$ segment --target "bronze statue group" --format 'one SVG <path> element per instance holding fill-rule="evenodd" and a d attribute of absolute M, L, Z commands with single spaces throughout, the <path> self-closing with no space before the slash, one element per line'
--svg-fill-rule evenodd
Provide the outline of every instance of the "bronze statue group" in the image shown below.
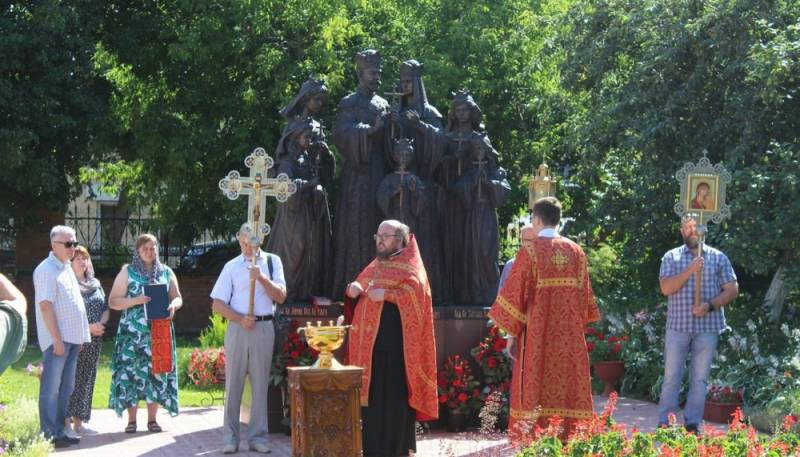
<path fill-rule="evenodd" d="M 282 258 L 287 276 L 288 302 L 307 302 L 312 296 L 342 297 L 346 285 L 372 260 L 374 253 L 373 233 L 381 220 L 394 219 L 408 225 L 417 239 L 436 304 L 489 305 L 496 295 L 499 276 L 498 265 L 499 233 L 496 209 L 504 203 L 511 189 L 481 120 L 481 110 L 470 95 L 462 90 L 455 94 L 447 120 L 428 101 L 423 80 L 423 64 L 411 59 L 402 63 L 393 106 L 379 94 L 382 61 L 377 50 L 366 50 L 355 55 L 359 82 L 357 90 L 341 100 L 335 114 L 333 141 L 342 158 L 335 215 L 332 225 L 327 195 L 334 184 L 335 159 L 327 144 L 328 137 L 317 119 L 328 90 L 322 82 L 310 79 L 303 84 L 298 94 L 281 112 L 288 122 L 275 152 L 278 171 L 287 174 L 298 186 L 298 192 L 279 208 L 267 249 Z"/>

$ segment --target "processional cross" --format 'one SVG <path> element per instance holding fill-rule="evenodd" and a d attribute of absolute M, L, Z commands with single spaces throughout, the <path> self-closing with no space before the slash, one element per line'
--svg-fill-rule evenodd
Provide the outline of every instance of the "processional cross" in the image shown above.
<path fill-rule="evenodd" d="M 227 176 L 219 181 L 218 186 L 229 200 L 237 200 L 240 194 L 248 194 L 248 201 L 247 222 L 244 229 L 248 236 L 249 244 L 254 250 L 254 255 L 250 258 L 253 266 L 256 261 L 256 255 L 260 253 L 260 247 L 264 239 L 270 232 L 271 228 L 265 221 L 266 211 L 266 197 L 274 197 L 281 203 L 286 202 L 290 196 L 296 192 L 297 188 L 294 182 L 284 173 L 278 174 L 276 178 L 268 178 L 268 172 L 274 165 L 273 159 L 269 157 L 264 149 L 259 147 L 244 159 L 244 163 L 250 170 L 249 177 L 242 177 L 237 170 L 230 171 Z M 248 311 L 249 316 L 254 316 L 254 304 L 255 280 L 251 278 Z"/>

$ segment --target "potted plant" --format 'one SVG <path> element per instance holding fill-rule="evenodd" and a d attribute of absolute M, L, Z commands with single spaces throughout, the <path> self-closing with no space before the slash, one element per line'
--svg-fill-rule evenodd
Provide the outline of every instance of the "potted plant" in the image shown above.
<path fill-rule="evenodd" d="M 304 338 L 297 333 L 297 329 L 299 325 L 298 321 L 293 319 L 290 323 L 286 338 L 281 347 L 281 351 L 273 356 L 273 366 L 270 375 L 270 379 L 273 385 L 279 387 L 281 394 L 283 416 L 282 423 L 285 427 L 284 431 L 287 435 L 291 433 L 291 427 L 290 400 L 288 388 L 288 367 L 303 366 L 308 366 L 312 365 L 318 356 L 318 352 L 312 348 L 308 346 Z"/>
<path fill-rule="evenodd" d="M 439 403 L 445 406 L 448 412 L 447 430 L 451 432 L 459 432 L 465 429 L 469 415 L 479 410 L 481 403 L 481 394 L 478 381 L 475 380 L 467 361 L 458 355 L 454 355 L 447 359 L 442 370 L 440 370 L 437 376 Z"/>
<path fill-rule="evenodd" d="M 490 321 L 488 323 L 489 328 L 488 335 L 475 347 L 471 350 L 471 354 L 481 371 L 485 385 L 482 394 L 482 401 L 485 405 L 492 392 L 499 392 L 499 396 L 495 397 L 493 408 L 489 408 L 495 417 L 494 423 L 496 428 L 503 430 L 507 429 L 509 409 L 509 386 L 514 362 L 503 352 L 507 345 L 507 339 L 505 333 Z"/>
<path fill-rule="evenodd" d="M 586 344 L 593 370 L 595 375 L 605 383 L 603 395 L 609 396 L 615 389 L 615 384 L 621 379 L 624 374 L 625 368 L 622 358 L 625 343 L 629 340 L 627 336 L 607 336 L 599 330 L 593 327 L 586 328 Z"/>
<path fill-rule="evenodd" d="M 703 417 L 705 421 L 720 423 L 729 423 L 735 410 L 742 406 L 743 398 L 743 389 L 737 389 L 730 386 L 716 384 L 712 384 L 709 388 L 706 397 Z"/>

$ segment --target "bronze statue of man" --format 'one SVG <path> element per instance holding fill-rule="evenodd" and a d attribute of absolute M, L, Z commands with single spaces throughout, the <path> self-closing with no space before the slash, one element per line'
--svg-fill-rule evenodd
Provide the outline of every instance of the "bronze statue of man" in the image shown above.
<path fill-rule="evenodd" d="M 333 133 L 335 145 L 342 156 L 342 171 L 336 212 L 334 234 L 334 263 L 332 271 L 332 293 L 335 298 L 344 294 L 346 285 L 353 281 L 374 257 L 375 250 L 373 234 L 380 221 L 380 214 L 376 200 L 377 188 L 388 170 L 386 159 L 388 142 L 385 137 L 385 117 L 389 110 L 388 102 L 376 94 L 380 85 L 381 61 L 378 51 L 370 49 L 358 53 L 355 58 L 359 81 L 357 91 L 341 99 L 337 110 Z"/>

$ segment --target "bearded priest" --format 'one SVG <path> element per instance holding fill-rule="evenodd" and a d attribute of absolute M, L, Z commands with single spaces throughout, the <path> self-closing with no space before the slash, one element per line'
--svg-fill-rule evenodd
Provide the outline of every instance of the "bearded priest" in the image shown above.
<path fill-rule="evenodd" d="M 415 238 L 406 225 L 396 220 L 386 220 L 381 223 L 375 236 L 377 256 L 346 289 L 345 316 L 352 324 L 348 348 L 348 363 L 363 368 L 361 395 L 363 434 L 363 450 L 365 456 L 408 456 L 410 451 L 416 451 L 415 421 L 433 420 L 438 417 L 436 381 L 436 360 L 431 293 L 426 273 Z"/>

